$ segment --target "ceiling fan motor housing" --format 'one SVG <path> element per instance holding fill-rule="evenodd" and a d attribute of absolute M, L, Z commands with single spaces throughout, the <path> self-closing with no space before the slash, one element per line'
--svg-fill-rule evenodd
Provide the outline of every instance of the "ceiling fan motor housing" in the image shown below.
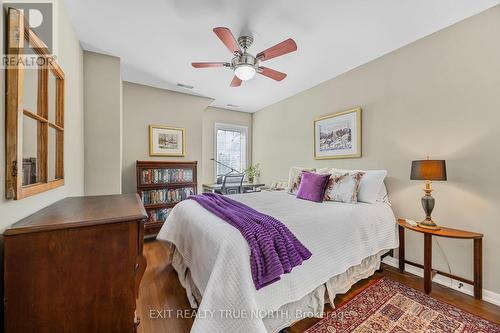
<path fill-rule="evenodd" d="M 240 36 L 238 39 L 238 43 L 242 49 L 243 48 L 245 50 L 249 48 L 253 43 L 254 40 L 253 37 L 249 36 Z"/>
<path fill-rule="evenodd" d="M 231 64 L 232 67 L 235 68 L 242 65 L 253 66 L 251 67 L 257 68 L 258 64 L 258 62 L 257 58 L 246 52 L 243 52 L 243 54 L 235 57 L 232 59 Z"/>

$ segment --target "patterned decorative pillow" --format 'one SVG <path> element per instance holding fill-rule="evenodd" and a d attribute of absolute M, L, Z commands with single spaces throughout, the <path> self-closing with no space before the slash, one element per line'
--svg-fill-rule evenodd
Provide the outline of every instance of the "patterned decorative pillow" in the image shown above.
<path fill-rule="evenodd" d="M 326 188 L 324 196 L 324 200 L 330 201 L 334 201 L 348 203 L 357 203 L 357 196 L 359 189 L 361 180 L 365 172 L 347 172 L 345 173 L 332 173 L 328 182 Z"/>
<path fill-rule="evenodd" d="M 289 173 L 289 177 L 287 193 L 295 195 L 296 194 L 299 188 L 302 176 L 302 171 L 308 171 L 313 172 L 316 170 L 313 168 L 295 167 L 291 167 Z"/>
<path fill-rule="evenodd" d="M 333 168 L 330 172 L 333 173 L 360 172 L 365 172 L 360 183 L 360 186 L 357 198 L 358 198 L 358 201 L 370 203 L 374 203 L 378 201 L 379 193 L 383 190 L 384 184 L 384 180 L 387 175 L 387 170 L 350 170 Z"/>

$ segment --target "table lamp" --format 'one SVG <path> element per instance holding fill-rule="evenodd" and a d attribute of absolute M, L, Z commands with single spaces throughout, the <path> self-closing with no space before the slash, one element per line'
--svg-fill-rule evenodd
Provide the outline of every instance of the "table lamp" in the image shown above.
<path fill-rule="evenodd" d="M 440 229 L 432 219 L 431 214 L 435 204 L 435 200 L 432 196 L 431 181 L 445 181 L 447 180 L 445 160 L 417 160 L 412 162 L 410 180 L 424 180 L 426 185 L 424 190 L 425 194 L 421 200 L 426 216 L 425 220 L 417 224 L 419 227 L 437 230 Z"/>

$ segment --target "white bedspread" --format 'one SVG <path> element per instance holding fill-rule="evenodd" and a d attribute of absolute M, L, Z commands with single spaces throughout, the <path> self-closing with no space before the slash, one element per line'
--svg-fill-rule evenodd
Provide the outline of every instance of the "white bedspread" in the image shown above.
<path fill-rule="evenodd" d="M 203 296 L 196 319 L 192 328 L 193 333 L 222 332 L 266 332 L 262 318 L 285 304 L 299 300 L 332 277 L 346 271 L 349 267 L 360 264 L 363 259 L 382 250 L 398 247 L 397 227 L 395 217 L 390 207 L 386 203 L 367 204 L 363 203 L 353 204 L 331 202 L 317 203 L 298 199 L 294 196 L 283 192 L 264 192 L 232 196 L 230 197 L 250 206 L 263 213 L 273 216 L 285 224 L 312 253 L 312 257 L 300 266 L 294 268 L 291 273 L 282 276 L 281 280 L 256 291 L 251 276 L 248 245 L 237 229 L 206 210 L 193 200 L 185 200 L 174 208 L 158 235 L 158 239 L 172 242 L 184 258 L 185 262 L 190 269 L 193 280 Z"/>

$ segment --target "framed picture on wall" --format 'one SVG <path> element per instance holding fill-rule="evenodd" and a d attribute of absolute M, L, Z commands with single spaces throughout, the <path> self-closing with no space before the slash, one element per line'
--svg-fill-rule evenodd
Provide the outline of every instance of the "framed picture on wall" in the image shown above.
<path fill-rule="evenodd" d="M 185 156 L 185 129 L 181 128 L 168 126 L 149 125 L 150 156 Z"/>
<path fill-rule="evenodd" d="M 361 157 L 362 141 L 361 132 L 362 134 L 361 121 L 361 108 L 356 108 L 342 112 L 325 116 L 314 121 L 314 159 L 321 159 L 354 158 Z"/>

